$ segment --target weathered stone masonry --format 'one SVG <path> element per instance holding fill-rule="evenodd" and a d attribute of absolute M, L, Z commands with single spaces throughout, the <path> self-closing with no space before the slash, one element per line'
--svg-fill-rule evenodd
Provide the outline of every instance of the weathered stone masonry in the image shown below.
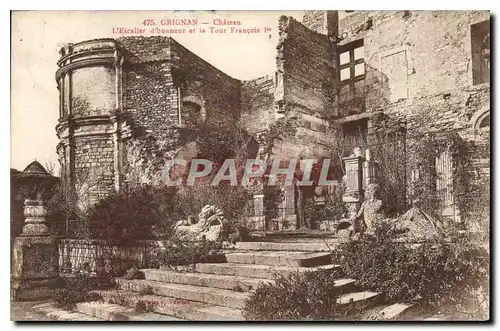
<path fill-rule="evenodd" d="M 60 140 L 58 151 L 62 168 L 62 177 L 74 186 L 85 186 L 85 197 L 92 203 L 123 186 L 130 166 L 128 156 L 131 137 L 153 142 L 172 150 L 179 148 L 179 128 L 184 127 L 193 114 L 182 113 L 191 110 L 197 113 L 193 116 L 215 126 L 222 121 L 236 121 L 240 115 L 240 82 L 221 72 L 171 39 L 163 37 L 142 38 L 131 37 L 117 40 L 108 39 L 88 41 L 68 46 L 61 50 L 60 68 L 56 74 L 61 97 L 60 122 L 56 129 Z M 152 146 L 139 144 L 139 148 L 147 149 Z"/>
<path fill-rule="evenodd" d="M 179 128 L 201 121 L 216 127 L 223 122 L 239 121 L 248 132 L 256 137 L 282 118 L 293 121 L 297 133 L 274 143 L 271 157 L 329 157 L 329 132 L 336 129 L 346 136 L 358 128 L 367 134 L 377 131 L 387 122 L 403 123 L 409 136 L 415 131 L 439 132 L 456 131 L 471 146 L 470 151 L 485 150 L 489 144 L 490 89 L 489 84 L 489 12 L 485 11 L 350 11 L 307 11 L 301 23 L 290 17 L 280 17 L 275 72 L 253 80 L 239 81 L 222 72 L 168 37 L 129 37 L 118 39 L 93 40 L 67 46 L 61 50 L 60 68 L 56 74 L 60 96 L 60 122 L 56 128 L 61 142 L 58 147 L 62 168 L 62 177 L 75 184 L 78 180 L 77 173 L 90 169 L 101 179 L 88 193 L 93 200 L 122 187 L 127 177 L 131 138 L 147 139 L 174 151 L 180 148 Z M 473 173 L 480 180 L 489 179 L 489 157 L 483 153 L 475 158 Z M 451 164 L 444 156 L 436 162 L 439 171 L 449 172 Z M 293 195 L 285 205 L 294 208 Z"/>

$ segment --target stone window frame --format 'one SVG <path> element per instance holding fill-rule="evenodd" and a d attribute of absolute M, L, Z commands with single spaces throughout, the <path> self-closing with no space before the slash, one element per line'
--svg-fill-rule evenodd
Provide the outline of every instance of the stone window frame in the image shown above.
<path fill-rule="evenodd" d="M 490 84 L 491 78 L 491 41 L 490 44 L 490 80 L 487 82 L 475 82 L 474 77 L 474 68 L 473 70 L 474 64 L 473 41 L 474 40 L 473 35 L 473 31 L 475 26 L 489 22 L 490 32 L 489 30 L 490 37 L 491 39 L 491 22 L 490 18 L 475 22 L 469 25 L 469 29 L 468 33 L 470 49 L 470 67 L 469 74 L 470 84 L 473 86 L 487 85 Z"/>
<path fill-rule="evenodd" d="M 366 71 L 364 47 L 364 38 L 359 39 L 338 47 L 336 57 L 336 61 L 338 65 L 337 75 L 338 89 L 339 96 L 347 87 L 348 96 L 347 99 L 343 101 L 338 100 L 342 105 L 346 104 L 351 105 L 356 108 L 362 109 L 364 104 L 364 92 L 361 96 L 356 95 L 356 84 L 363 84 L 366 77 Z M 341 65 L 340 59 L 342 54 L 347 52 L 349 53 L 349 62 Z M 355 60 L 355 49 L 358 49 L 359 47 L 363 47 L 363 54 L 362 58 Z M 341 70 L 349 68 L 349 78 L 341 81 Z M 363 74 L 355 76 L 355 66 L 362 64 L 364 69 Z"/>
<path fill-rule="evenodd" d="M 471 119 L 470 122 L 475 134 L 476 135 L 482 133 L 480 132 L 490 131 L 490 126 L 482 127 L 481 126 L 481 125 L 483 121 L 486 117 L 490 116 L 490 109 L 489 107 L 485 107 L 475 113 L 474 114 Z M 491 121 L 491 116 L 490 119 Z"/>
<path fill-rule="evenodd" d="M 359 64 L 365 64 L 365 58 L 364 53 L 362 58 L 356 60 L 354 57 L 354 50 L 360 47 L 364 47 L 364 42 L 363 38 L 356 40 L 351 42 L 345 45 L 339 46 L 337 54 L 337 61 L 339 69 L 338 72 L 338 80 L 341 85 L 351 85 L 350 89 L 353 91 L 354 89 L 354 82 L 364 79 L 366 75 L 366 70 L 361 75 L 355 76 L 355 66 Z M 341 71 L 346 68 L 350 68 L 350 75 L 348 79 L 341 80 Z M 347 53 L 345 52 L 349 52 L 349 63 L 341 64 L 340 60 L 341 54 Z"/>

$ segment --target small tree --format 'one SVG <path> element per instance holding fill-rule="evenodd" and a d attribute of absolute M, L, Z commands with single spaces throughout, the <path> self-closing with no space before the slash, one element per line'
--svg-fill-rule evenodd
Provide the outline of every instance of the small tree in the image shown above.
<path fill-rule="evenodd" d="M 100 182 L 100 177 L 98 173 L 88 168 L 81 168 L 76 171 L 74 185 L 72 185 L 68 178 L 62 178 L 55 191 L 54 195 L 49 202 L 48 210 L 54 223 L 64 223 L 64 233 L 66 236 L 75 235 L 87 235 L 85 226 L 81 226 L 76 229 L 71 229 L 70 222 L 75 220 L 82 224 L 85 222 L 86 212 L 92 204 L 87 195 L 98 186 Z"/>

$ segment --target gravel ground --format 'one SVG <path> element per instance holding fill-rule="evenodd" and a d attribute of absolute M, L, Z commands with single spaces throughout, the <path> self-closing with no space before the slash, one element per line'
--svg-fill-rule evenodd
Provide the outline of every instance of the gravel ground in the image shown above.
<path fill-rule="evenodd" d="M 32 307 L 43 302 L 37 301 L 38 302 L 31 301 L 27 302 L 19 301 L 11 301 L 11 321 L 49 321 L 53 320 L 44 315 L 39 313 L 35 311 Z"/>

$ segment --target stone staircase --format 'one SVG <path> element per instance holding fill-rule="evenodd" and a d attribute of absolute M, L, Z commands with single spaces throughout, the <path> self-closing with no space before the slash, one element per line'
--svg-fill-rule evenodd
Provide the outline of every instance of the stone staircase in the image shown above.
<path fill-rule="evenodd" d="M 97 291 L 102 297 L 102 302 L 87 302 L 77 304 L 74 312 L 63 312 L 48 304 L 40 305 L 39 310 L 59 320 L 164 321 L 201 320 L 211 320 L 228 321 L 243 320 L 242 311 L 246 300 L 260 283 L 271 282 L 275 273 L 287 275 L 293 272 L 301 272 L 313 270 L 330 270 L 340 267 L 332 262 L 332 255 L 328 251 L 338 243 L 335 238 L 323 239 L 309 238 L 281 239 L 277 238 L 265 241 L 241 242 L 236 245 L 236 249 L 226 252 L 227 263 L 202 263 L 190 268 L 180 268 L 173 270 L 144 269 L 145 279 L 138 280 L 116 279 L 118 290 Z M 337 302 L 342 305 L 352 305 L 378 313 L 383 312 L 383 319 L 389 320 L 400 317 L 409 310 L 410 306 L 402 304 L 386 306 L 378 304 L 381 294 L 356 288 L 354 279 L 339 279 L 333 284 L 343 292 Z"/>

